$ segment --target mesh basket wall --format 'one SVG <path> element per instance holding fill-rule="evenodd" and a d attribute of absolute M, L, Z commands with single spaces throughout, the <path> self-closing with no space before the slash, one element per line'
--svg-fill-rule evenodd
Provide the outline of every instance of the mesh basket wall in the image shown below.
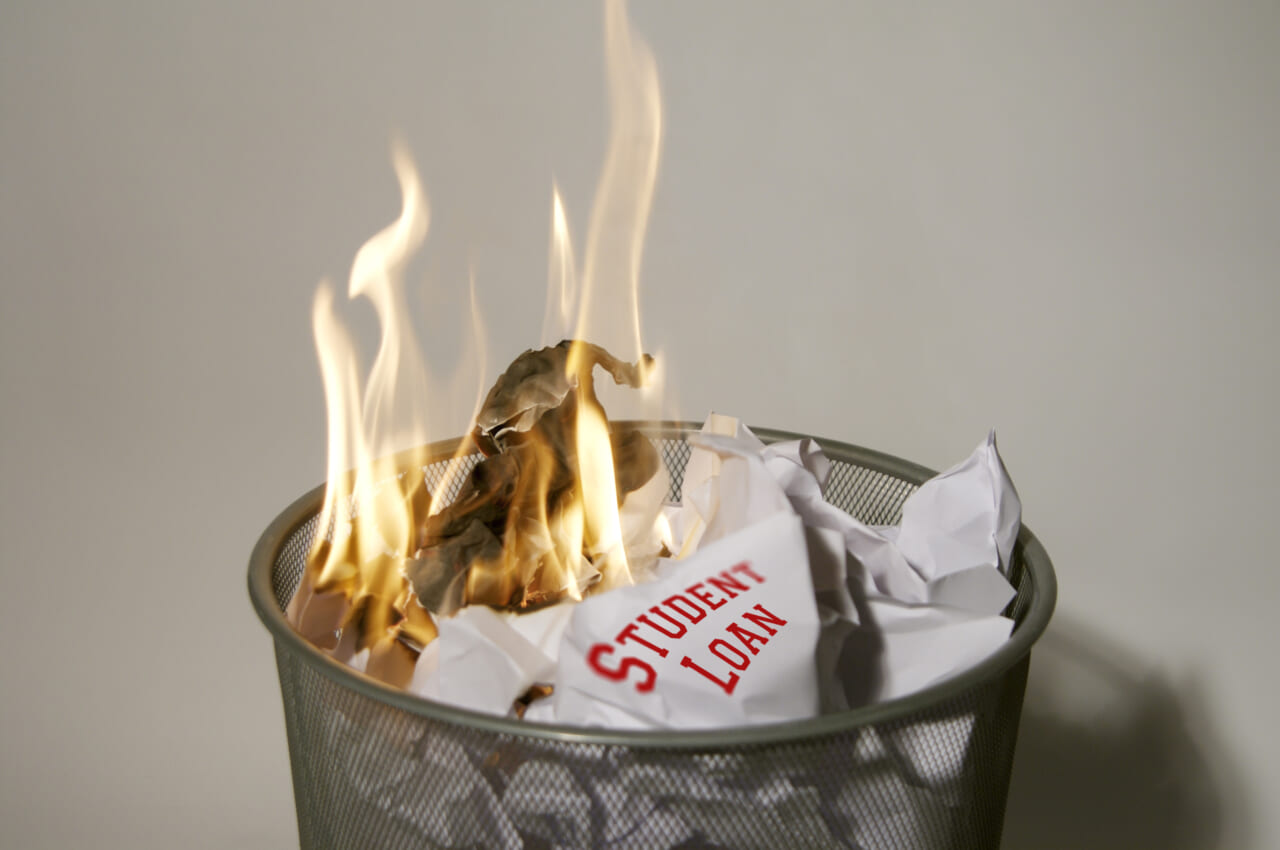
<path fill-rule="evenodd" d="M 842 728 L 770 741 L 767 727 L 749 742 L 710 746 L 632 745 L 594 741 L 591 733 L 541 737 L 434 718 L 375 697 L 334 675 L 328 659 L 276 638 L 276 650 L 287 728 L 302 848 L 613 848 L 633 850 L 656 848 L 768 848 L 958 849 L 998 847 L 1030 652 L 1009 668 L 912 710 L 865 723 L 852 711 Z M 833 467 L 827 499 L 871 524 L 897 522 L 902 503 L 924 476 L 900 477 L 867 465 L 865 456 L 827 446 Z M 315 504 L 310 518 L 284 537 L 271 558 L 271 589 L 281 611 L 296 587 L 315 528 Z M 1009 575 L 1018 592 L 1008 612 L 1020 626 L 1038 590 L 1019 546 Z M 689 448 L 678 435 L 654 437 L 671 473 L 673 497 L 677 497 Z M 441 476 L 443 463 L 425 469 L 429 478 Z"/>

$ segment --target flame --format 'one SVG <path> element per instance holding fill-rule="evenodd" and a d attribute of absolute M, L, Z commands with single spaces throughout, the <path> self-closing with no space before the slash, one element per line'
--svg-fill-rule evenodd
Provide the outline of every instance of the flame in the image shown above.
<path fill-rule="evenodd" d="M 623 0 L 608 0 L 605 9 L 606 62 L 611 109 L 610 141 L 591 216 L 583 265 L 583 300 L 580 308 L 577 338 L 583 339 L 589 330 L 598 341 L 624 354 L 628 350 L 619 343 L 600 334 L 609 322 L 604 314 L 624 316 L 629 325 L 632 360 L 643 355 L 639 303 L 639 278 L 642 247 L 650 213 L 660 157 L 662 127 L 660 90 L 655 62 L 647 45 L 632 36 Z M 607 293 L 621 299 L 628 309 L 619 312 L 616 299 L 592 299 L 593 294 Z"/>
<path fill-rule="evenodd" d="M 553 185 L 552 224 L 550 263 L 542 337 L 543 346 L 553 345 L 570 334 L 573 327 L 573 312 L 578 299 L 576 272 L 568 225 L 562 200 L 558 188 Z"/>
<path fill-rule="evenodd" d="M 607 422 L 600 406 L 592 399 L 581 397 L 578 404 L 576 419 L 576 448 L 584 530 L 584 546 L 603 579 L 605 588 L 634 583 L 623 545 L 613 457 Z M 570 355 L 571 368 L 579 347 L 575 346 Z"/>
<path fill-rule="evenodd" d="M 383 679 L 400 680 L 410 667 L 401 647 L 424 645 L 435 637 L 434 622 L 413 598 L 400 565 L 415 547 L 416 518 L 433 501 L 422 474 L 422 448 L 410 452 L 409 460 L 391 453 L 402 446 L 423 446 L 427 441 L 424 400 L 428 397 L 429 377 L 418 347 L 403 286 L 403 269 L 427 236 L 428 212 L 420 178 L 404 145 L 394 144 L 392 157 L 403 200 L 398 219 L 366 242 L 355 255 L 348 287 L 348 297 L 370 300 L 381 329 L 379 345 L 362 394 L 355 344 L 336 314 L 334 290 L 327 283 L 319 286 L 313 306 L 313 327 L 324 387 L 328 421 L 327 488 L 303 587 L 291 603 L 290 615 L 296 624 L 306 619 L 306 607 L 316 599 L 341 599 L 344 604 L 323 606 L 324 624 L 354 638 L 334 651 L 353 652 L 369 648 L 369 670 Z M 313 623 L 309 631 L 324 630 Z"/>
<path fill-rule="evenodd" d="M 334 292 L 327 283 L 322 283 L 316 293 L 313 306 L 313 329 L 325 392 L 327 420 L 329 429 L 327 459 L 327 487 L 318 526 L 323 532 L 317 536 L 311 559 L 319 568 L 315 586 L 322 590 L 354 577 L 355 566 L 344 544 L 350 540 L 350 517 L 344 516 L 347 503 L 340 483 L 355 464 L 355 459 L 364 454 L 363 433 L 358 402 L 359 398 L 355 346 L 334 312 Z"/>
<path fill-rule="evenodd" d="M 444 505 L 448 494 L 455 491 L 470 468 L 469 457 L 474 448 L 464 439 L 458 445 L 445 467 L 438 485 L 432 490 L 425 515 L 429 516 L 438 512 Z M 469 342 L 470 350 L 463 359 L 477 362 L 477 375 L 486 375 L 487 353 L 487 338 L 481 312 L 477 302 L 474 271 L 469 278 L 469 300 L 472 332 Z M 484 385 L 481 379 L 474 382 L 475 390 L 470 419 L 474 421 L 484 399 Z M 459 389 L 455 387 L 450 397 L 460 397 Z M 459 379 L 459 387 L 464 383 Z M 456 378 L 463 378 L 460 373 Z"/>
<path fill-rule="evenodd" d="M 639 307 L 640 259 L 655 187 L 661 148 L 662 123 L 660 89 L 655 61 L 647 45 L 632 35 L 623 0 L 607 0 L 605 7 L 606 62 L 611 106 L 609 144 L 591 214 L 581 282 L 575 280 L 570 238 L 558 189 L 553 189 L 552 274 L 549 279 L 547 317 L 553 316 L 552 294 L 559 293 L 558 313 L 566 332 L 571 298 L 578 297 L 576 331 L 571 335 L 578 340 L 596 340 L 618 351 L 629 351 L 638 362 L 644 354 Z M 633 582 L 623 543 L 613 459 L 607 423 L 600 405 L 593 396 L 579 400 L 576 419 L 576 446 L 587 549 L 603 578 L 602 589 Z M 572 346 L 565 371 L 581 386 L 589 383 L 590 362 L 582 345 Z M 651 373 L 647 385 L 654 388 L 661 373 Z"/>
<path fill-rule="evenodd" d="M 425 476 L 428 410 L 445 397 L 458 398 L 458 375 L 451 391 L 442 392 L 422 359 L 403 284 L 406 266 L 427 237 L 431 217 L 422 183 L 405 145 L 396 142 L 391 156 L 403 200 L 398 218 L 359 248 L 352 265 L 347 298 L 369 300 L 380 326 L 379 345 L 362 389 L 356 347 L 339 317 L 333 287 L 322 282 L 313 304 L 313 326 L 325 393 L 328 422 L 327 486 L 317 532 L 302 581 L 287 614 L 300 632 L 344 660 L 366 651 L 366 673 L 396 684 L 407 684 L 418 652 L 436 636 L 436 623 L 407 580 L 405 567 L 421 555 L 423 528 L 447 505 L 474 465 L 473 446 L 465 439 L 430 487 Z M 610 428 L 591 380 L 598 349 L 575 342 L 563 359 L 564 378 L 571 394 L 561 426 L 572 446 L 558 446 L 537 428 L 528 432 L 502 534 L 501 557 L 475 558 L 465 574 L 464 602 L 506 606 L 524 606 L 633 582 L 627 542 L 639 538 L 671 540 L 658 502 L 626 511 L 632 530 L 624 527 Z M 589 339 L 636 360 L 644 370 L 638 291 L 641 249 L 654 193 L 661 142 L 661 106 L 656 65 L 646 45 L 631 34 L 623 0 L 605 0 L 606 66 L 611 107 L 609 143 L 591 214 L 582 261 L 577 263 L 563 200 L 553 185 L 547 297 L 542 331 L 545 344 L 564 338 Z M 485 375 L 485 336 L 472 277 L 470 283 L 472 331 L 467 358 Z M 483 408 L 484 379 L 474 382 L 473 420 Z"/>

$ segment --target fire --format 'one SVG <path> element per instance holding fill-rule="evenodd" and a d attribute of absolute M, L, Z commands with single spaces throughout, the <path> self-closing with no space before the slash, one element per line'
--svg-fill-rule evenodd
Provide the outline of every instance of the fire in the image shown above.
<path fill-rule="evenodd" d="M 588 553 L 598 566 L 606 586 L 633 583 L 622 541 L 621 524 L 615 495 L 617 488 L 607 422 L 599 405 L 580 398 L 576 416 L 577 443 L 576 447 L 581 497 L 584 513 L 585 542 Z M 570 355 L 571 369 L 574 358 Z"/>
<path fill-rule="evenodd" d="M 580 277 L 562 199 L 553 188 L 551 244 L 543 343 L 565 338 L 600 340 L 634 360 L 634 366 L 583 342 L 527 353 L 528 364 L 552 363 L 550 402 L 515 412 L 493 432 L 483 429 L 482 414 L 493 412 L 498 385 L 487 397 L 480 382 L 473 409 L 477 430 L 429 487 L 426 476 L 427 412 L 445 398 L 422 358 L 404 294 L 404 269 L 427 237 L 430 213 L 420 177 L 405 146 L 393 145 L 392 160 L 404 202 L 398 219 L 363 244 L 353 261 L 347 298 L 368 298 L 380 325 L 380 346 L 362 384 L 355 345 L 339 316 L 334 288 L 322 282 L 313 304 L 313 324 L 328 416 L 327 487 L 304 577 L 287 613 L 297 629 L 318 646 L 392 684 L 406 685 L 418 652 L 437 636 L 434 616 L 447 616 L 460 603 L 519 608 L 631 583 L 636 559 L 651 559 L 671 536 L 659 508 L 666 480 L 637 481 L 634 472 L 619 473 L 619 461 L 643 468 L 647 457 L 635 434 L 612 434 L 591 378 L 595 365 L 604 365 L 618 383 L 650 387 L 649 403 L 660 397 L 654 361 L 643 353 L 639 315 L 640 257 L 660 155 L 661 105 L 656 67 L 648 48 L 631 33 L 623 0 L 605 0 L 605 41 L 611 112 L 610 141 L 592 209 Z M 472 282 L 473 358 L 484 375 L 484 336 Z M 467 558 L 462 568 L 432 547 L 444 539 Z M 474 449 L 504 452 L 472 470 Z M 500 491 L 504 513 L 487 510 Z M 509 474 L 497 483 L 484 478 Z"/>

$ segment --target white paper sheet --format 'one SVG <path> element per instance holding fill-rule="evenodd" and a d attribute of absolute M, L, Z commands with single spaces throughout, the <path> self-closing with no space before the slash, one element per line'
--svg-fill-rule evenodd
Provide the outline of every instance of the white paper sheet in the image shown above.
<path fill-rule="evenodd" d="M 967 459 L 926 482 L 905 501 L 895 545 L 919 575 L 928 583 L 928 599 L 931 603 L 958 606 L 985 613 L 999 613 L 1014 595 L 1014 590 L 1000 574 L 1000 567 L 1007 567 L 1020 524 L 1021 503 L 996 450 L 994 430 Z"/>
<path fill-rule="evenodd" d="M 841 677 L 859 693 L 848 701 L 851 707 L 890 699 L 912 693 L 983 660 L 1006 641 L 1012 628 L 1012 619 L 937 605 L 912 605 L 880 597 L 869 597 L 865 604 L 866 618 L 850 634 L 841 662 Z"/>
<path fill-rule="evenodd" d="M 504 715 L 510 713 L 514 701 L 535 683 L 552 681 L 556 662 L 540 648 L 538 639 L 531 640 L 506 617 L 485 606 L 471 605 L 463 608 L 453 617 L 439 621 L 434 657 L 425 654 L 419 657 L 418 665 L 433 664 L 434 670 L 419 678 L 417 667 L 410 688 L 420 688 L 417 693 L 430 699 L 485 713 Z M 554 627 L 555 609 L 547 609 L 547 627 Z"/>
<path fill-rule="evenodd" d="M 554 697 L 557 722 L 594 726 L 616 721 L 621 711 L 641 725 L 693 727 L 734 726 L 813 716 L 818 709 L 818 690 L 813 659 L 819 620 L 808 575 L 805 537 L 800 519 L 783 506 L 783 510 L 700 548 L 664 579 L 591 597 L 576 606 L 561 646 Z"/>
<path fill-rule="evenodd" d="M 697 549 L 709 523 L 719 511 L 719 496 L 723 489 L 718 479 L 722 469 L 722 459 L 720 454 L 700 446 L 697 441 L 697 435 L 721 436 L 746 445 L 757 452 L 765 446 L 737 418 L 711 413 L 698 433 L 690 442 L 691 452 L 685 468 L 682 483 L 682 504 L 676 507 L 669 518 L 672 530 L 676 532 L 673 550 L 679 557 L 685 557 Z"/>

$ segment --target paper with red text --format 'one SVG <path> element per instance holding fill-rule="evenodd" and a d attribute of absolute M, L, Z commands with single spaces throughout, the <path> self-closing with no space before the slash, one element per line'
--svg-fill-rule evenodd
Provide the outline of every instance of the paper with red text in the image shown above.
<path fill-rule="evenodd" d="M 638 728 L 734 726 L 774 722 L 813 716 L 819 709 L 817 675 L 813 657 L 820 626 L 807 564 L 808 558 L 803 524 L 795 514 L 786 509 L 712 542 L 706 542 L 656 582 L 617 589 L 585 600 L 575 607 L 560 646 L 554 698 L 554 721 L 567 724 Z"/>

